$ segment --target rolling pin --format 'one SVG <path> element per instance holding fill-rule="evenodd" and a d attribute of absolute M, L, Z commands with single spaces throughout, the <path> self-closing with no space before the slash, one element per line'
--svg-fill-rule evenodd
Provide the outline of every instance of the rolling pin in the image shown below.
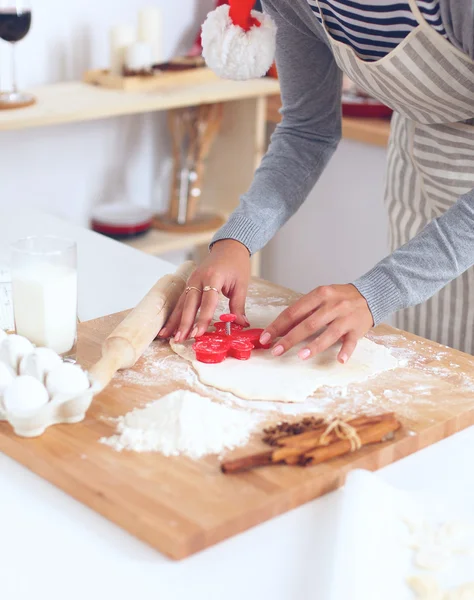
<path fill-rule="evenodd" d="M 106 339 L 102 346 L 102 358 L 88 371 L 92 382 L 94 392 L 97 393 L 104 389 L 118 370 L 133 367 L 145 350 L 155 338 L 164 325 L 185 289 L 186 283 L 195 268 L 193 261 L 188 261 L 179 267 L 174 274 L 166 275 L 159 280 L 141 301 L 114 330 Z"/>

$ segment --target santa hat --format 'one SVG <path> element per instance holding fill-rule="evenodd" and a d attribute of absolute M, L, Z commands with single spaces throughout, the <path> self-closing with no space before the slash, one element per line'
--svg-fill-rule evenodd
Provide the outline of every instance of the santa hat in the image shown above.
<path fill-rule="evenodd" d="M 276 44 L 276 27 L 271 17 L 252 9 L 256 0 L 229 0 L 229 4 L 220 6 L 210 13 L 203 25 L 201 34 L 203 54 L 207 64 L 216 74 L 223 78 L 241 80 L 256 78 L 264 76 L 273 64 Z"/>

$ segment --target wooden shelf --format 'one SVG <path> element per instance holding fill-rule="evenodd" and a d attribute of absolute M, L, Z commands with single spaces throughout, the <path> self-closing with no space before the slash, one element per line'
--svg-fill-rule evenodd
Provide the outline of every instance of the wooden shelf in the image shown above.
<path fill-rule="evenodd" d="M 152 92 L 126 92 L 107 89 L 80 82 L 63 83 L 43 86 L 30 90 L 37 98 L 37 104 L 27 108 L 0 112 L 0 130 L 12 130 L 85 121 L 127 115 L 167 110 L 173 108 L 220 102 L 228 102 L 268 96 L 279 92 L 279 82 L 271 77 L 248 81 L 235 81 L 220 79 L 196 85 L 183 86 Z"/>
<path fill-rule="evenodd" d="M 342 121 L 342 132 L 343 138 L 378 146 L 387 147 L 390 133 L 390 121 L 383 119 L 375 119 L 353 118 L 344 117 Z M 267 120 L 272 123 L 276 124 L 280 122 L 281 118 L 279 111 L 281 107 L 281 100 L 278 94 L 267 99 Z"/>
<path fill-rule="evenodd" d="M 187 249 L 191 249 L 198 246 L 208 245 L 212 239 L 216 231 L 210 231 L 194 233 L 170 233 L 153 229 L 144 235 L 129 241 L 124 242 L 129 246 L 148 254 L 157 256 L 168 252 Z"/>

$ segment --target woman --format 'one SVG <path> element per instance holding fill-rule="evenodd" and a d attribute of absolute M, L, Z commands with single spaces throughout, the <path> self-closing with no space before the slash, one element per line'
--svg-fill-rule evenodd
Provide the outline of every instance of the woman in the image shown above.
<path fill-rule="evenodd" d="M 263 342 L 274 341 L 273 353 L 279 356 L 324 327 L 324 331 L 299 352 L 303 360 L 342 340 L 338 361 L 347 362 L 360 337 L 395 311 L 397 326 L 471 353 L 474 348 L 474 242 L 474 29 L 471 0 L 349 0 L 263 0 L 264 8 L 277 24 L 277 65 L 282 88 L 283 116 L 251 187 L 226 225 L 216 234 L 210 254 L 190 279 L 188 293 L 183 296 L 161 335 L 183 340 L 203 333 L 209 324 L 221 290 L 230 300 L 230 309 L 245 323 L 245 300 L 249 278 L 249 255 L 261 249 L 305 200 L 336 148 L 341 135 L 341 70 L 366 91 L 395 109 L 388 155 L 386 200 L 390 218 L 392 253 L 352 284 L 319 287 L 301 298 L 264 331 Z"/>

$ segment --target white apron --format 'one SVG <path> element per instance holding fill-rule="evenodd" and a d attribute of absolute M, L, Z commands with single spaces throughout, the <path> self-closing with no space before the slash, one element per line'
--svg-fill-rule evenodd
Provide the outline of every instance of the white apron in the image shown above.
<path fill-rule="evenodd" d="M 337 64 L 354 82 L 395 111 L 389 145 L 386 200 L 390 221 L 391 247 L 393 251 L 411 239 L 428 223 L 447 209 L 463 194 L 474 188 L 474 72 L 474 61 L 432 28 L 424 19 L 415 0 L 409 0 L 410 7 L 419 24 L 390 54 L 375 62 L 365 62 L 347 45 L 333 39 L 325 26 L 327 36 Z M 474 269 L 470 269 L 424 304 L 401 311 L 395 317 L 396 326 L 441 343 L 474 354 Z M 318 0 L 309 0 L 310 4 L 319 4 Z M 319 6 L 323 22 L 324 14 Z"/>

